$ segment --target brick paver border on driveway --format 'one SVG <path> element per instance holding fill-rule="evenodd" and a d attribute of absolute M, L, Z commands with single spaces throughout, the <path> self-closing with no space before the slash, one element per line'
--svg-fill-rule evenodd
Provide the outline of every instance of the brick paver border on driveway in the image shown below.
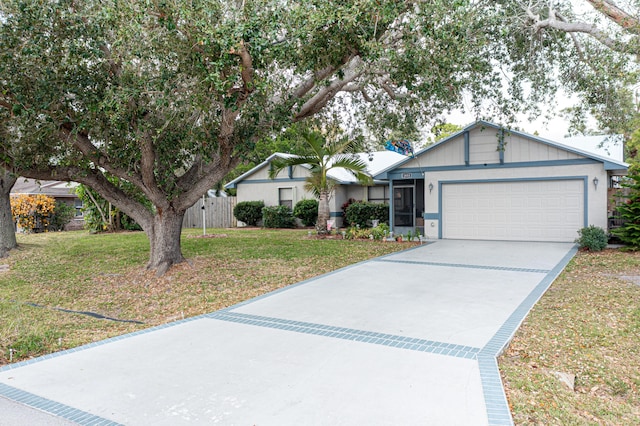
<path fill-rule="evenodd" d="M 402 253 L 416 253 L 421 247 L 370 260 L 292 285 L 213 313 L 198 316 L 90 344 L 0 368 L 0 373 L 24 367 L 47 360 L 98 347 L 165 329 L 204 319 L 316 336 L 417 352 L 421 352 L 477 362 L 488 423 L 492 425 L 509 425 L 513 424 L 497 365 L 497 358 L 509 342 L 528 313 L 576 253 L 577 247 L 570 249 L 558 263 L 550 269 L 484 264 L 477 262 L 457 263 L 435 260 L 422 260 L 410 255 L 403 258 Z M 534 276 L 537 283 L 484 345 L 468 345 L 381 331 L 366 330 L 362 327 L 332 324 L 328 322 L 286 318 L 286 314 L 268 315 L 249 311 L 260 306 L 260 302 L 270 302 L 276 294 L 290 295 L 293 289 L 308 289 L 339 274 L 344 275 L 364 266 L 371 269 L 384 264 L 421 268 L 488 271 L 526 276 L 530 281 Z M 104 425 L 115 426 L 119 423 L 74 407 L 45 398 L 0 382 L 0 395 L 28 406 L 83 425 Z"/>

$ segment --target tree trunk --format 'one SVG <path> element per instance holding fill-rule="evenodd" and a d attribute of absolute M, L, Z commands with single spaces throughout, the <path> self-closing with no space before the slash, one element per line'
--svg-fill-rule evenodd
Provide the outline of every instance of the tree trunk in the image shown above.
<path fill-rule="evenodd" d="M 12 216 L 10 200 L 10 192 L 17 179 L 8 172 L 3 169 L 0 169 L 0 258 L 6 256 L 9 250 L 17 247 L 17 243 L 15 233 L 15 228 L 14 221 Z"/>
<path fill-rule="evenodd" d="M 150 260 L 147 266 L 148 269 L 156 270 L 157 276 L 162 276 L 171 266 L 185 261 L 181 251 L 181 243 L 180 239 L 185 211 L 176 211 L 172 209 L 162 210 L 159 209 L 157 214 L 153 217 L 153 226 L 149 229 L 145 229 L 150 242 Z"/>
<path fill-rule="evenodd" d="M 321 191 L 319 195 L 318 216 L 316 225 L 316 229 L 319 234 L 323 235 L 328 233 L 327 226 L 327 222 L 330 218 L 330 212 L 328 196 L 328 191 Z"/>

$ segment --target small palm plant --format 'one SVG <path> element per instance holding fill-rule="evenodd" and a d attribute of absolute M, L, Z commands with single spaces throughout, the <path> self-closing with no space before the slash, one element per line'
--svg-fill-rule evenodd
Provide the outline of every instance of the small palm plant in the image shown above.
<path fill-rule="evenodd" d="M 306 180 L 305 188 L 314 194 L 319 201 L 316 228 L 319 234 L 327 234 L 327 222 L 330 217 L 329 201 L 337 183 L 328 176 L 330 169 L 342 168 L 353 174 L 360 183 L 367 185 L 371 184 L 372 178 L 367 172 L 367 164 L 355 154 L 358 145 L 346 138 L 328 142 L 319 132 L 304 132 L 302 136 L 308 149 L 308 154 L 291 157 L 286 159 L 277 159 L 272 162 L 269 175 L 271 179 L 275 178 L 279 172 L 288 167 L 300 165 L 306 165 L 310 167 L 310 175 Z"/>

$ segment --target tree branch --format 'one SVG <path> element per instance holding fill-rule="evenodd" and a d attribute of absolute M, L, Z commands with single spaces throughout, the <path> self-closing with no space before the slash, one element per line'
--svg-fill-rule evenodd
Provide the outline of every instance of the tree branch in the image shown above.
<path fill-rule="evenodd" d="M 624 29 L 636 35 L 640 35 L 640 24 L 637 18 L 631 15 L 617 6 L 612 0 L 587 0 L 595 9 L 603 14 Z"/>
<path fill-rule="evenodd" d="M 158 203 L 165 204 L 166 197 L 159 191 L 155 175 L 155 168 L 157 157 L 152 138 L 146 134 L 140 136 L 141 143 L 140 146 L 141 155 L 140 166 L 140 175 L 143 185 L 144 191 L 150 199 L 158 206 Z"/>
<path fill-rule="evenodd" d="M 117 206 L 124 212 L 131 217 L 146 230 L 150 228 L 153 222 L 153 214 L 143 204 L 138 202 L 123 191 L 114 185 L 98 170 L 88 171 L 84 168 L 71 166 L 47 166 L 49 167 L 17 170 L 17 173 L 28 178 L 46 180 L 60 180 L 70 182 L 72 181 L 84 184 L 95 190 L 106 200 Z"/>
<path fill-rule="evenodd" d="M 592 67 L 592 64 L 587 59 L 584 54 L 584 49 L 578 38 L 575 33 L 568 33 L 573 42 L 580 60 L 585 63 L 590 67 Z M 557 15 L 558 19 L 564 22 L 568 22 L 567 21 L 562 15 L 558 14 Z"/>
<path fill-rule="evenodd" d="M 380 84 L 382 88 L 388 95 L 392 100 L 396 100 L 408 97 L 405 95 L 407 94 L 400 94 L 395 91 L 388 82 L 384 82 Z"/>
<path fill-rule="evenodd" d="M 583 33 L 591 36 L 606 46 L 615 51 L 622 52 L 626 52 L 626 44 L 617 41 L 608 36 L 606 33 L 594 25 L 582 22 L 567 22 L 557 19 L 553 10 L 550 9 L 550 17 L 542 21 L 529 7 L 526 11 L 528 17 L 534 23 L 533 30 L 537 33 L 546 28 L 556 29 L 568 33 Z"/>
<path fill-rule="evenodd" d="M 341 91 L 346 92 L 359 92 L 363 90 L 363 86 L 361 84 L 351 83 L 347 83 L 341 90 Z"/>
<path fill-rule="evenodd" d="M 363 71 L 359 69 L 361 67 L 362 61 L 359 56 L 355 56 L 346 67 L 344 79 L 336 79 L 328 85 L 323 87 L 302 105 L 299 112 L 294 117 L 294 121 L 298 121 L 302 119 L 313 115 L 320 111 L 331 99 L 348 84 L 360 76 L 361 76 Z"/>
<path fill-rule="evenodd" d="M 110 220 L 107 220 L 107 218 L 103 210 L 100 205 L 92 194 L 91 191 L 86 191 L 86 194 L 94 205 L 98 211 L 102 219 L 103 223 L 110 223 Z"/>
<path fill-rule="evenodd" d="M 368 95 L 367 91 L 363 88 L 360 92 L 361 93 L 363 97 L 366 102 L 371 103 L 373 102 L 373 99 Z"/>
<path fill-rule="evenodd" d="M 60 131 L 62 139 L 70 140 L 73 146 L 79 150 L 84 156 L 92 161 L 96 166 L 101 168 L 117 177 L 127 180 L 142 189 L 146 187 L 142 179 L 136 174 L 127 173 L 127 171 L 114 167 L 109 159 L 94 145 L 86 134 L 74 132 L 71 125 L 63 125 Z"/>
<path fill-rule="evenodd" d="M 254 71 L 252 58 L 243 40 L 240 40 L 238 49 L 234 48 L 230 49 L 230 53 L 239 57 L 241 66 L 241 76 L 243 83 L 243 87 L 240 91 L 238 88 L 231 90 L 241 92 L 241 95 L 238 99 L 238 104 L 244 103 L 249 94 L 254 91 L 253 82 L 253 77 Z"/>
<path fill-rule="evenodd" d="M 111 51 L 107 45 L 103 43 L 100 45 L 100 49 L 104 54 L 108 64 L 109 64 L 109 68 L 113 75 L 119 77 L 122 73 L 122 65 L 120 62 L 116 62 L 113 58 Z"/>
<path fill-rule="evenodd" d="M 333 74 L 339 68 L 332 66 L 329 66 L 317 71 L 310 77 L 304 81 L 295 89 L 293 93 L 296 98 L 302 98 L 313 89 L 318 81 L 321 81 Z"/>
<path fill-rule="evenodd" d="M 240 157 L 231 156 L 227 149 L 223 147 L 217 155 L 209 157 L 211 159 L 205 162 L 200 159 L 196 159 L 193 164 L 186 173 L 178 178 L 177 183 L 178 187 L 183 191 L 179 197 L 174 200 L 174 207 L 178 209 L 182 208 L 186 209 L 193 205 L 203 194 L 217 183 L 223 180 L 228 170 L 230 170 L 240 163 Z"/>

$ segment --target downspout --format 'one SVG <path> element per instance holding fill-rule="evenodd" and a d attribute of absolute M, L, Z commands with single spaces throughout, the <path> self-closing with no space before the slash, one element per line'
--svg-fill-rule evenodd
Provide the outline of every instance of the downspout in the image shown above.
<path fill-rule="evenodd" d="M 394 205 L 393 200 L 394 202 L 393 189 L 393 179 L 394 178 L 390 177 L 389 184 L 389 197 L 390 195 L 389 202 L 389 224 L 390 232 L 394 233 L 393 232 L 394 228 Z"/>
<path fill-rule="evenodd" d="M 465 166 L 469 166 L 470 164 L 470 142 L 469 131 L 465 131 L 467 132 L 464 132 L 464 156 Z"/>

